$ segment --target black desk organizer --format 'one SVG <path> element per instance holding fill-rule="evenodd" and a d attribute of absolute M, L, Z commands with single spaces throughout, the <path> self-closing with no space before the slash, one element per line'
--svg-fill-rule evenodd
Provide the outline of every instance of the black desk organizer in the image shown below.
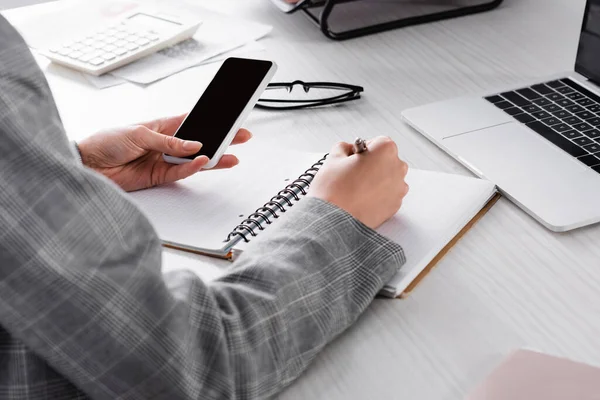
<path fill-rule="evenodd" d="M 330 23 L 330 19 L 336 9 L 343 7 L 346 3 L 366 2 L 371 0 L 306 0 L 296 11 L 302 11 L 314 22 L 319 26 L 323 34 L 327 37 L 334 40 L 344 40 L 404 27 L 414 25 L 431 22 L 473 14 L 491 10 L 499 6 L 503 0 L 483 0 L 475 4 L 459 6 L 451 9 L 398 19 L 356 28 L 338 31 L 333 30 Z M 452 0 L 437 0 L 437 6 L 442 1 L 454 1 Z M 402 3 L 398 3 L 397 6 L 402 8 Z M 388 1 L 384 4 L 392 4 L 392 2 Z M 315 10 L 317 9 L 321 9 L 320 12 Z"/>

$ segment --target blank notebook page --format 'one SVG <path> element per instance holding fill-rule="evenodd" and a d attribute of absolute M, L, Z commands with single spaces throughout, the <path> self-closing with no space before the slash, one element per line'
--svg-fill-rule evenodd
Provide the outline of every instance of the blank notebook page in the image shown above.
<path fill-rule="evenodd" d="M 400 295 L 419 274 L 436 256 L 488 202 L 495 192 L 495 186 L 489 181 L 468 177 L 443 173 L 410 169 L 406 179 L 410 189 L 399 212 L 376 231 L 400 244 L 405 252 L 407 262 L 386 288 L 390 295 Z"/>

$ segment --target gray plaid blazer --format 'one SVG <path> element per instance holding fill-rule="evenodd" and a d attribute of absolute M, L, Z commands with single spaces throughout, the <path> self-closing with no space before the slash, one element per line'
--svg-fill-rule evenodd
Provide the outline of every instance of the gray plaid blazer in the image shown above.
<path fill-rule="evenodd" d="M 273 396 L 298 376 L 325 345 L 355 321 L 388 279 L 396 272 L 405 259 L 400 247 L 362 225 L 337 207 L 315 199 L 305 199 L 291 210 L 290 215 L 257 241 L 235 264 L 229 275 L 208 285 L 189 272 L 161 274 L 161 244 L 149 222 L 115 184 L 81 165 L 70 148 L 48 86 L 24 42 L 11 26 L 0 16 L 0 399 L 253 399 Z"/>

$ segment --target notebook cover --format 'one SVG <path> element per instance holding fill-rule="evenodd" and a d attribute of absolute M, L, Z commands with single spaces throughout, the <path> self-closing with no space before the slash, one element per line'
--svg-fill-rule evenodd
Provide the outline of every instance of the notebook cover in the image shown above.
<path fill-rule="evenodd" d="M 438 254 L 420 273 L 410 284 L 404 292 L 397 297 L 401 299 L 406 298 L 414 290 L 430 271 L 434 269 L 439 262 L 478 221 L 491 209 L 501 196 L 499 193 L 496 193 L 488 202 L 471 220 Z"/>
<path fill-rule="evenodd" d="M 163 247 L 177 250 L 191 253 L 206 256 L 223 259 L 229 260 L 233 260 L 233 251 L 229 251 L 228 253 L 222 254 L 208 251 L 204 251 L 194 248 L 176 244 L 162 242 Z"/>

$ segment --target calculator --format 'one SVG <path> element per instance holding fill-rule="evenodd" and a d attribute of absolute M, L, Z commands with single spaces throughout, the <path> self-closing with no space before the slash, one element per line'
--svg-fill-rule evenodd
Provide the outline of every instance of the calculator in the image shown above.
<path fill-rule="evenodd" d="M 132 12 L 114 21 L 109 25 L 67 41 L 42 50 L 40 52 L 54 62 L 79 71 L 98 76 L 192 37 L 200 25 L 201 21 L 187 17 L 176 16 L 155 11 L 143 9 Z"/>

